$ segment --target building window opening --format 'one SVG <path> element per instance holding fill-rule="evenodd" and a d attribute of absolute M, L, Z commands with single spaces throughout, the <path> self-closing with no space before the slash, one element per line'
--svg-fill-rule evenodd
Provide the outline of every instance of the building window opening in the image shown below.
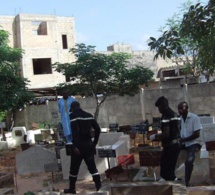
<path fill-rule="evenodd" d="M 177 75 L 175 71 L 176 70 L 165 70 L 167 71 L 163 71 L 163 77 L 173 77 L 177 76 Z"/>
<path fill-rule="evenodd" d="M 67 39 L 67 35 L 62 35 L 62 43 L 63 49 L 68 49 Z"/>
<path fill-rule="evenodd" d="M 70 82 L 71 81 L 70 76 L 65 75 L 67 76 L 65 76 L 66 82 Z"/>
<path fill-rule="evenodd" d="M 47 22 L 45 21 L 32 21 L 32 27 L 33 25 L 32 34 L 35 35 L 46 35 L 48 34 L 47 29 Z"/>
<path fill-rule="evenodd" d="M 42 59 L 33 59 L 33 67 L 34 75 L 45 74 L 52 74 L 51 58 L 44 58 Z"/>

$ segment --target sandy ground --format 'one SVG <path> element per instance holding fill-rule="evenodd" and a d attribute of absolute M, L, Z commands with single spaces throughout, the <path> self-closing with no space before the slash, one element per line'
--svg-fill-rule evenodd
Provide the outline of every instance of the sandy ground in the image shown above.
<path fill-rule="evenodd" d="M 40 173 L 42 174 L 37 174 L 26 176 L 17 176 L 17 188 L 15 187 L 14 191 L 15 189 L 16 194 L 22 195 L 27 192 L 35 192 L 33 193 L 40 192 L 59 191 L 63 191 L 63 189 L 68 188 L 69 182 L 68 180 L 63 180 L 62 177 L 62 173 L 56 173 L 54 176 L 54 182 L 52 181 L 52 177 L 51 173 Z M 83 181 L 78 181 L 76 186 L 78 195 L 79 194 L 83 194 L 95 192 L 94 183 L 90 180 L 81 180 Z"/>
<path fill-rule="evenodd" d="M 36 194 L 41 191 L 45 192 L 52 191 L 61 191 L 69 186 L 69 181 L 67 180 L 63 180 L 63 177 L 62 172 L 54 173 L 52 176 L 52 173 L 46 173 L 34 174 L 22 176 L 15 173 L 15 157 L 16 153 L 21 151 L 21 148 L 17 148 L 13 150 L 4 151 L 0 153 L 0 172 L 9 172 L 13 173 L 14 177 L 14 190 L 15 194 L 21 195 L 25 195 L 23 194 L 29 192 L 33 192 Z M 94 181 L 90 180 L 81 180 L 76 182 L 76 190 L 78 194 L 91 194 L 95 193 Z M 134 140 L 131 140 L 131 145 L 133 146 L 137 145 L 142 142 L 142 138 L 137 138 L 134 143 Z M 135 168 L 139 167 L 139 162 L 138 155 L 136 155 L 135 160 L 135 164 L 132 166 Z M 128 181 L 127 174 L 125 173 L 121 175 L 121 180 L 123 181 Z M 110 180 L 106 178 L 107 179 L 103 180 L 103 184 L 106 185 L 110 184 Z M 104 174 L 103 172 L 102 178 L 105 178 Z"/>
<path fill-rule="evenodd" d="M 16 178 L 16 184 L 14 188 L 14 192 L 19 195 L 22 195 L 27 192 L 33 192 L 37 195 L 37 192 L 48 192 L 52 191 L 61 192 L 64 190 L 62 189 L 68 188 L 69 184 L 69 180 L 63 180 L 63 177 L 62 172 L 58 172 L 60 173 L 56 173 L 53 175 L 50 173 L 32 174 L 28 176 L 21 176 L 17 175 Z M 84 195 L 89 194 L 93 194 L 97 191 L 95 189 L 94 182 L 91 180 L 78 180 L 76 183 L 76 190 L 77 194 Z M 110 179 L 105 178 L 104 173 L 100 175 L 103 179 L 104 178 L 102 182 L 102 188 L 106 188 L 112 183 L 125 182 L 132 181 L 128 178 L 127 173 L 125 169 L 123 174 L 122 172 L 118 177 L 116 182 L 115 178 L 111 181 Z"/>
<path fill-rule="evenodd" d="M 24 193 L 31 192 L 38 194 L 38 192 L 62 191 L 64 191 L 62 190 L 69 187 L 69 180 L 63 180 L 63 177 L 62 172 L 51 173 L 37 173 L 26 175 L 18 175 L 15 170 L 16 170 L 15 165 L 15 156 L 17 152 L 20 152 L 20 148 L 16 148 L 18 149 L 5 151 L 0 153 L 0 172 L 3 173 L 12 173 L 14 177 L 13 180 L 14 185 L 9 185 L 4 187 L 9 187 L 14 189 L 14 193 L 18 195 L 24 195 Z M 76 190 L 78 194 L 93 194 L 96 192 L 95 189 L 94 182 L 91 180 L 79 180 L 76 184 Z M 102 184 L 103 183 L 106 187 L 111 181 L 105 177 L 104 173 L 102 173 L 100 177 L 103 178 Z M 128 179 L 126 171 L 124 172 L 126 173 L 121 174 L 119 178 L 123 181 L 127 181 Z M 134 167 L 139 166 L 139 163 L 136 159 Z M 115 182 L 117 181 L 112 181 Z"/>

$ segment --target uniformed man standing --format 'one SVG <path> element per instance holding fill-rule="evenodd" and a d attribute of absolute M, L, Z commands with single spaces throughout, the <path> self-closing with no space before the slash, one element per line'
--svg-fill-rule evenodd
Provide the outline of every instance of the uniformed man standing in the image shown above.
<path fill-rule="evenodd" d="M 65 189 L 63 193 L 71 193 L 76 194 L 75 185 L 82 160 L 84 160 L 88 168 L 88 169 L 92 176 L 97 191 L 101 188 L 101 184 L 100 175 L 97 170 L 94 157 L 95 149 L 96 146 L 98 142 L 99 137 L 101 130 L 98 124 L 91 114 L 84 111 L 80 108 L 80 103 L 76 101 L 71 103 L 71 109 L 72 113 L 70 115 L 71 126 L 73 131 L 72 135 L 73 139 L 73 151 L 71 155 L 70 176 L 69 178 L 70 182 L 69 189 Z M 91 132 L 92 128 L 95 130 L 94 140 L 92 140 Z"/>

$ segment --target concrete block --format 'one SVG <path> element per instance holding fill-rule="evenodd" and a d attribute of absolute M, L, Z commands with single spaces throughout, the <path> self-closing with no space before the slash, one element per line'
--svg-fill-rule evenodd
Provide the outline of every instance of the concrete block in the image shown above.
<path fill-rule="evenodd" d="M 16 147 L 16 143 L 15 140 L 11 139 L 9 140 L 7 140 L 8 149 L 9 147 L 10 149 Z"/>
<path fill-rule="evenodd" d="M 95 160 L 99 173 L 103 173 L 109 168 L 108 166 L 108 162 L 109 160 L 110 168 L 118 165 L 117 155 L 128 155 L 129 153 L 129 149 L 127 143 L 128 145 L 129 136 L 124 136 L 123 132 L 118 132 L 116 133 L 102 133 L 100 134 L 99 143 L 97 147 L 97 151 L 95 156 Z M 70 163 L 70 159 L 71 157 L 66 155 L 66 151 L 64 147 L 63 149 L 60 150 L 60 153 L 61 163 L 63 174 L 63 179 L 68 179 L 69 177 Z M 116 157 L 107 159 L 109 158 L 104 157 L 100 158 L 98 155 L 98 149 L 103 146 L 107 146 L 106 145 L 108 146 L 116 152 Z M 91 178 L 91 176 L 88 172 L 87 166 L 83 161 L 79 170 L 78 180 L 79 179 L 86 179 Z"/>
<path fill-rule="evenodd" d="M 63 174 L 63 179 L 69 179 L 70 164 L 71 156 L 68 156 L 67 157 L 65 148 L 64 148 L 60 150 L 60 154 L 62 170 Z M 95 160 L 97 168 L 99 172 L 100 173 L 104 173 L 107 168 L 108 170 L 108 163 L 106 158 L 99 158 L 96 154 L 95 156 Z M 88 170 L 86 165 L 84 161 L 82 161 L 79 171 L 78 178 L 79 180 L 86 179 L 91 179 L 92 177 Z"/>
<path fill-rule="evenodd" d="M 124 135 L 123 132 L 115 132 L 117 133 L 113 132 L 113 133 L 111 132 L 109 133 L 101 133 L 99 139 L 98 145 L 100 146 L 107 145 L 111 145 L 115 143 L 119 140 L 120 137 Z"/>
<path fill-rule="evenodd" d="M 15 140 L 15 146 L 19 146 L 23 143 L 25 143 L 24 139 L 24 135 L 27 135 L 27 132 L 25 127 L 21 126 L 22 127 L 13 127 L 12 132 L 12 139 Z"/>
<path fill-rule="evenodd" d="M 154 185 L 150 184 L 140 185 L 135 185 L 137 186 L 130 184 L 129 186 L 129 184 L 125 186 L 126 185 L 122 185 L 118 184 L 120 185 L 116 185 L 112 187 L 111 188 L 111 194 L 118 195 L 133 195 L 142 194 L 144 191 L 144 195 L 150 195 L 154 194 L 159 195 L 173 195 L 173 187 L 170 185 L 158 185 L 160 184 Z"/>
<path fill-rule="evenodd" d="M 0 188 L 0 193 L 1 195 L 10 194 L 8 195 L 14 194 L 14 190 L 11 188 L 3 188 L 1 190 Z"/>
<path fill-rule="evenodd" d="M 0 188 L 8 187 L 12 187 L 14 185 L 14 181 L 13 174 L 11 173 L 0 173 Z"/>
<path fill-rule="evenodd" d="M 203 133 L 203 140 L 204 142 L 213 141 L 215 140 L 215 123 L 210 123 L 212 124 L 205 124 L 201 125 L 203 126 L 202 135 Z"/>
<path fill-rule="evenodd" d="M 214 195 L 215 193 L 215 186 L 197 186 L 195 187 L 191 187 L 187 188 L 187 195 Z"/>
<path fill-rule="evenodd" d="M 8 149 L 8 142 L 6 141 L 0 141 L 0 151 Z"/>
<path fill-rule="evenodd" d="M 196 156 L 196 160 L 195 158 L 193 170 L 190 181 L 191 184 L 197 184 L 206 183 L 210 183 L 209 170 L 209 159 L 207 158 L 200 158 L 200 153 L 197 153 Z M 185 169 L 184 163 L 185 161 L 186 155 L 186 151 L 182 150 L 179 155 L 178 160 L 177 166 L 178 164 L 178 166 L 175 172 L 177 177 L 182 178 L 184 179 Z"/>
<path fill-rule="evenodd" d="M 210 116 L 200 116 L 199 119 L 200 117 L 201 124 L 207 124 L 214 123 L 215 121 L 214 122 L 214 117 Z"/>

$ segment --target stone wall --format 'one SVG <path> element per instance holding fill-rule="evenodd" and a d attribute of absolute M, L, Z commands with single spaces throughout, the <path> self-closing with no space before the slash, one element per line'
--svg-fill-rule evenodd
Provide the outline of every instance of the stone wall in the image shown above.
<path fill-rule="evenodd" d="M 180 101 L 187 101 L 190 107 L 190 111 L 198 114 L 210 114 L 211 116 L 215 116 L 215 83 L 203 83 L 205 84 L 185 85 L 182 87 L 169 88 L 161 89 L 144 89 L 138 94 L 133 97 L 127 96 L 122 97 L 117 96 L 113 96 L 106 100 L 106 102 L 101 106 L 98 121 L 101 127 L 108 127 L 108 124 L 113 123 L 117 123 L 120 125 L 127 125 L 136 124 L 141 122 L 147 118 L 152 123 L 152 117 L 159 117 L 160 114 L 154 104 L 157 98 L 163 95 L 168 98 L 170 106 L 173 110 L 177 112 L 177 106 Z M 31 125 L 33 122 L 38 123 L 45 123 L 56 124 L 60 121 L 60 117 L 58 113 L 57 102 L 55 101 L 50 101 L 48 105 L 33 105 L 28 107 L 24 110 L 16 113 L 16 117 L 15 126 L 21 126 L 25 125 L 27 129 L 31 129 Z M 81 98 L 83 99 L 78 99 L 83 109 L 93 114 L 95 110 L 95 102 L 94 98 Z"/>

